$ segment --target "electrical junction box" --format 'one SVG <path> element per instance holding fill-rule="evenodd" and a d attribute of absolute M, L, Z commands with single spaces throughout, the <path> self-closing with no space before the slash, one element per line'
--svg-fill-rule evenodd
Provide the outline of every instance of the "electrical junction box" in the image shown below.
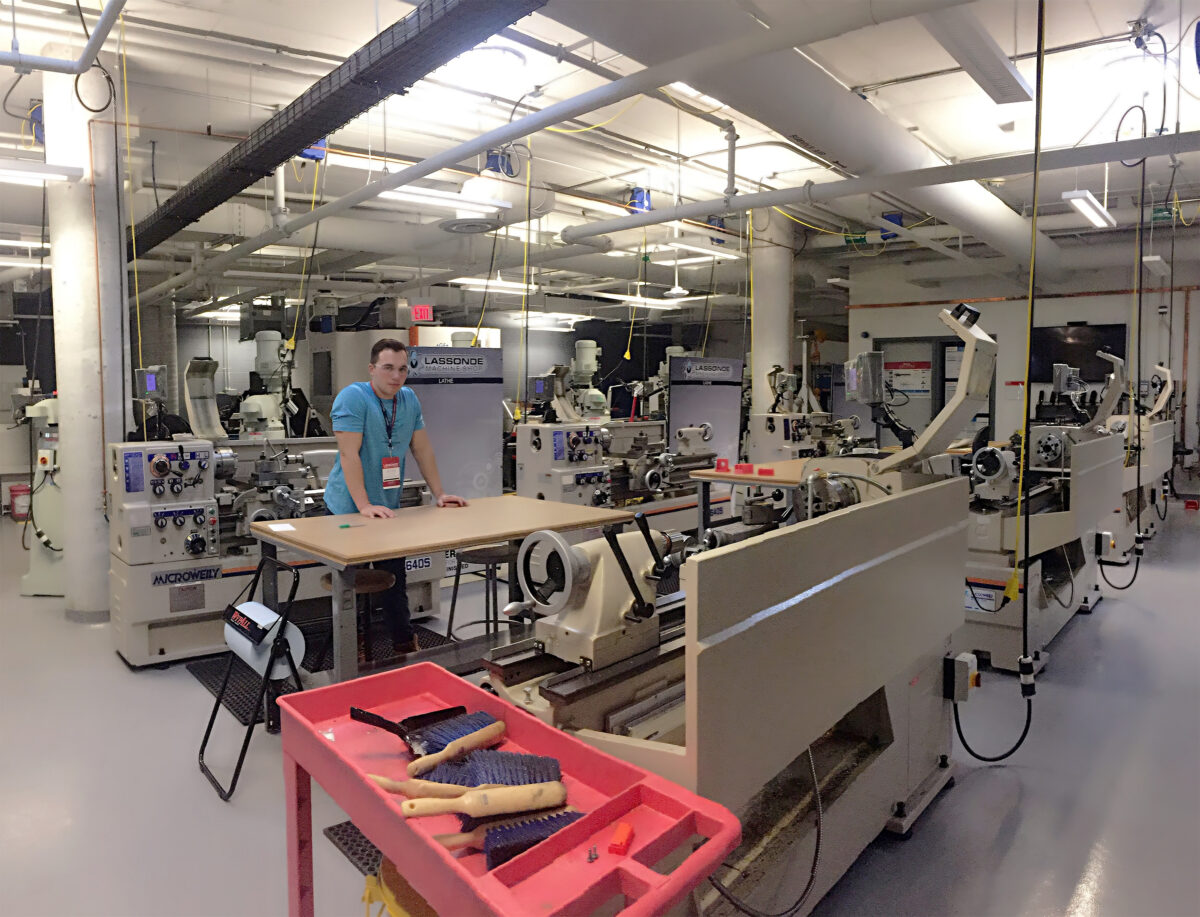
<path fill-rule="evenodd" d="M 956 703 L 966 701 L 970 690 L 979 686 L 981 682 L 977 658 L 973 653 L 965 652 L 953 657 L 943 657 L 943 697 Z"/>

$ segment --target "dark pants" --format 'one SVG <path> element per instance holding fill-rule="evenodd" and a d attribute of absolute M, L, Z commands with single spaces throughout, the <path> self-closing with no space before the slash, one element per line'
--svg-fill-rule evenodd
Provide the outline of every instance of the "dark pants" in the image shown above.
<path fill-rule="evenodd" d="M 405 557 L 373 562 L 373 568 L 391 572 L 395 578 L 395 583 L 390 589 L 378 594 L 378 603 L 384 613 L 386 623 L 394 645 L 399 646 L 411 645 L 414 635 L 411 623 L 406 580 Z M 334 515 L 327 508 L 326 515 Z"/>

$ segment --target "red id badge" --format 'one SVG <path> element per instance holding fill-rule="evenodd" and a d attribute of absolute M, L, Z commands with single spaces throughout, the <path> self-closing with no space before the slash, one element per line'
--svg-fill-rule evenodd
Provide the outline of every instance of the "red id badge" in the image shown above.
<path fill-rule="evenodd" d="M 382 457 L 382 485 L 384 489 L 397 488 L 402 486 L 401 470 L 399 457 Z"/>

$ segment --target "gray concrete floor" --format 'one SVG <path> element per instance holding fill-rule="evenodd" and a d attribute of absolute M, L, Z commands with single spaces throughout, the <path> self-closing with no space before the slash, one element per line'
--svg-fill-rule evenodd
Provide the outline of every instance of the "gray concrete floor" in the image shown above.
<path fill-rule="evenodd" d="M 1195 591 L 1200 584 L 1200 518 L 1174 507 L 1165 532 L 1150 544 L 1138 583 L 1128 593 L 1109 593 L 1092 617 L 1077 617 L 1052 645 L 1052 662 L 1039 678 L 1031 738 L 1005 766 L 979 766 L 960 751 L 959 781 L 932 806 L 907 842 L 885 837 L 875 842 L 817 908 L 817 915 L 1191 915 L 1200 913 L 1200 670 L 1196 663 L 1200 632 Z M 197 769 L 195 756 L 212 699 L 181 666 L 132 673 L 112 651 L 107 626 L 67 623 L 60 600 L 20 598 L 16 585 L 24 566 L 16 524 L 0 522 L 0 737 L 0 915 L 273 915 L 286 913 L 283 791 L 278 738 L 257 730 L 236 796 L 222 804 Z M 986 753 L 1005 747 L 1019 733 L 1023 709 L 1013 677 L 992 674 L 962 713 L 969 740 Z M 359 915 L 362 878 L 328 842 L 319 836 L 314 854 L 319 915 Z M 241 732 L 233 718 L 222 715 L 210 757 L 216 767 L 231 767 Z M 316 787 L 313 824 L 318 830 L 345 817 Z M 480 616 L 480 586 L 476 582 L 465 591 L 459 621 Z"/>

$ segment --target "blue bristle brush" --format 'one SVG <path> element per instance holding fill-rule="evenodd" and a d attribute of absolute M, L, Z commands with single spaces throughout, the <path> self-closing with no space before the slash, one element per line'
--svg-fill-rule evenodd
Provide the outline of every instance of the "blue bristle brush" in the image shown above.
<path fill-rule="evenodd" d="M 464 761 L 469 772 L 468 778 L 473 786 L 514 786 L 550 782 L 561 780 L 561 770 L 558 760 L 552 757 L 484 749 L 472 752 Z M 440 779 L 429 774 L 426 779 Z"/>
<path fill-rule="evenodd" d="M 451 851 L 468 847 L 483 850 L 489 871 L 511 859 L 582 817 L 582 813 L 567 808 L 550 813 L 544 812 L 532 813 L 516 818 L 484 822 L 471 829 L 458 834 L 437 835 L 433 839 Z"/>
<path fill-rule="evenodd" d="M 426 753 L 408 764 L 408 777 L 419 777 L 445 762 L 454 760 L 470 751 L 494 745 L 503 740 L 506 729 L 505 723 L 496 719 L 486 712 L 476 712 L 437 723 L 423 731 L 421 738 Z"/>

